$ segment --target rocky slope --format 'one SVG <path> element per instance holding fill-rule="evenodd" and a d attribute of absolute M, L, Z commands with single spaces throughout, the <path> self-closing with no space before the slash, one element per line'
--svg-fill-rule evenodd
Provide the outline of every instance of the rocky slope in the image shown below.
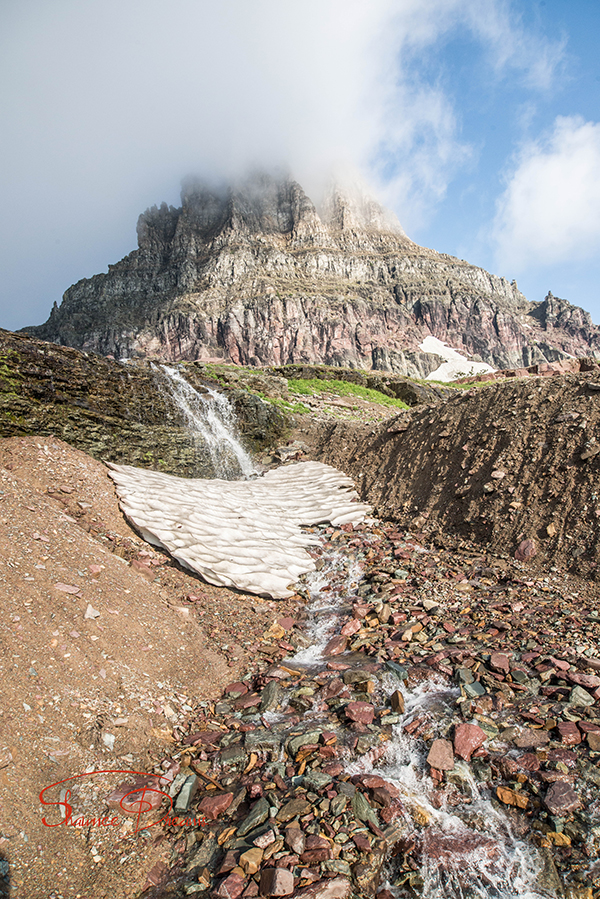
<path fill-rule="evenodd" d="M 373 504 L 376 514 L 423 533 L 466 538 L 533 563 L 560 564 L 576 572 L 597 578 L 600 560 L 600 506 L 597 487 L 600 464 L 600 369 L 590 362 L 588 372 L 542 376 L 506 381 L 456 394 L 441 406 L 421 406 L 378 425 L 336 424 L 321 431 L 321 444 L 314 456 L 337 466 L 354 478 L 364 499 Z"/>
<path fill-rule="evenodd" d="M 518 368 L 572 356 L 600 355 L 600 332 L 586 312 L 549 294 L 542 303 L 529 303 L 513 284 L 461 260 L 418 246 L 406 237 L 394 216 L 355 188 L 351 193 L 334 187 L 320 214 L 297 182 L 258 174 L 235 186 L 217 189 L 190 179 L 183 187 L 181 208 L 163 206 L 147 210 L 138 221 L 138 248 L 104 273 L 71 286 L 44 325 L 25 329 L 29 334 L 53 342 L 118 357 L 151 356 L 166 360 L 220 360 L 256 365 L 315 363 L 383 370 L 423 377 L 437 368 L 441 357 L 418 350 L 423 338 L 432 334 L 473 359 L 500 368 Z"/>

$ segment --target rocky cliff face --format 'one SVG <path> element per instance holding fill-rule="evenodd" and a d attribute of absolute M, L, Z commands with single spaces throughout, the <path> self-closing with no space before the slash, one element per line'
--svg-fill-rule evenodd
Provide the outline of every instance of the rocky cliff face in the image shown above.
<path fill-rule="evenodd" d="M 258 174 L 237 186 L 219 190 L 193 180 L 184 183 L 181 208 L 163 206 L 149 209 L 138 219 L 138 248 L 104 273 L 71 286 L 44 325 L 24 329 L 40 339 L 118 357 L 157 357 L 165 361 L 200 359 L 260 365 L 317 363 L 387 371 L 423 377 L 437 368 L 441 358 L 419 351 L 419 343 L 430 334 L 468 355 L 498 368 L 522 367 L 570 356 L 600 355 L 600 331 L 584 311 L 549 295 L 542 304 L 529 303 L 515 285 L 466 262 L 416 245 L 406 237 L 395 217 L 361 192 L 333 188 L 320 214 L 297 182 Z"/>

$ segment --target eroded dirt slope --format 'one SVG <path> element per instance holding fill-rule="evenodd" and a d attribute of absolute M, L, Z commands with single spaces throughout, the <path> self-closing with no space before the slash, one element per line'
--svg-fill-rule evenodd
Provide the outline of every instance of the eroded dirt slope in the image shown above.
<path fill-rule="evenodd" d="M 600 381 L 596 372 L 521 379 L 473 389 L 449 399 L 443 406 L 418 408 L 377 425 L 332 424 L 322 430 L 314 456 L 341 468 L 354 478 L 364 498 L 374 505 L 376 514 L 425 533 L 465 537 L 513 554 L 524 540 L 534 540 L 535 562 L 557 562 L 580 574 L 596 576 L 599 559 L 600 507 Z"/>

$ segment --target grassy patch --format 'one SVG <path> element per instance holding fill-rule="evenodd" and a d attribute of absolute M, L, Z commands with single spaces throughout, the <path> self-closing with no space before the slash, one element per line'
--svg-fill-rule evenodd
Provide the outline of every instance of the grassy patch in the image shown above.
<path fill-rule="evenodd" d="M 311 411 L 307 406 L 300 402 L 291 402 L 278 397 L 271 397 L 257 391 L 255 395 L 260 397 L 264 401 L 279 408 L 284 412 L 294 414 L 305 414 Z"/>
<path fill-rule="evenodd" d="M 380 405 L 403 409 L 410 408 L 403 401 L 385 394 L 375 389 L 345 381 L 335 380 L 323 380 L 315 378 L 311 379 L 289 379 L 288 388 L 291 393 L 302 395 L 312 395 L 330 393 L 341 396 L 353 396 Z"/>

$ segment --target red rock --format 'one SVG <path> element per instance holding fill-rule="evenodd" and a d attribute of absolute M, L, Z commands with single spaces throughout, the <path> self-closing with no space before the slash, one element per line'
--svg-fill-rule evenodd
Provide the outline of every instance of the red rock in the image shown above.
<path fill-rule="evenodd" d="M 366 604 L 355 604 L 353 607 L 353 617 L 358 620 L 364 619 L 368 612 L 370 608 L 370 606 Z"/>
<path fill-rule="evenodd" d="M 143 802 L 143 811 L 148 812 L 159 808 L 165 798 L 166 788 L 161 787 L 158 777 L 142 775 L 131 781 L 124 782 L 105 799 L 109 808 L 116 809 L 127 814 L 138 815 L 140 811 L 140 802 Z"/>
<path fill-rule="evenodd" d="M 562 782 L 555 782 L 548 790 L 544 802 L 547 809 L 552 815 L 561 815 L 574 810 L 580 806 L 580 801 L 578 795 L 569 784 Z"/>
<path fill-rule="evenodd" d="M 147 564 L 143 562 L 133 559 L 135 560 L 131 560 L 130 565 L 133 569 L 139 573 L 146 579 L 150 581 L 154 580 L 156 574 L 154 570 Z"/>
<path fill-rule="evenodd" d="M 294 893 L 294 899 L 348 899 L 351 891 L 351 882 L 347 877 L 340 876 L 326 880 L 321 880 Z"/>
<path fill-rule="evenodd" d="M 600 677 L 594 675 L 590 675 L 568 672 L 566 676 L 568 680 L 575 684 L 585 688 L 592 689 L 600 687 Z"/>
<path fill-rule="evenodd" d="M 533 753 L 525 753 L 516 760 L 519 767 L 523 770 L 533 772 L 538 771 L 540 767 L 540 762 L 538 757 Z"/>
<path fill-rule="evenodd" d="M 216 891 L 216 896 L 222 899 L 238 899 L 241 895 L 244 889 L 245 883 L 245 878 L 236 873 L 232 873 L 221 883 Z"/>
<path fill-rule="evenodd" d="M 333 656 L 341 654 L 346 650 L 348 643 L 348 638 L 342 634 L 334 636 L 327 644 L 323 652 L 324 656 Z"/>
<path fill-rule="evenodd" d="M 546 745 L 550 740 L 549 734 L 544 730 L 535 730 L 528 728 L 523 728 L 520 734 L 513 741 L 517 748 L 525 749 L 538 748 Z"/>
<path fill-rule="evenodd" d="M 559 734 L 561 742 L 565 745 L 578 745 L 582 740 L 581 733 L 575 723 L 570 721 L 559 722 L 557 726 L 557 730 Z"/>
<path fill-rule="evenodd" d="M 486 735 L 484 731 L 476 725 L 470 724 L 461 724 L 456 727 L 454 738 L 454 751 L 458 756 L 466 761 L 469 761 L 474 751 L 480 747 L 486 741 Z"/>
<path fill-rule="evenodd" d="M 578 722 L 578 729 L 584 733 L 596 732 L 600 732 L 600 726 L 591 722 L 582 720 Z"/>
<path fill-rule="evenodd" d="M 356 775 L 351 778 L 351 782 L 355 784 L 359 783 L 368 789 L 372 789 L 378 787 L 383 787 L 387 785 L 387 782 L 379 775 L 368 774 L 366 775 Z"/>
<path fill-rule="evenodd" d="M 248 693 L 248 687 L 244 683 L 240 682 L 236 682 L 231 684 L 226 687 L 223 692 L 228 695 L 234 693 L 238 693 L 240 696 Z"/>
<path fill-rule="evenodd" d="M 290 895 L 294 890 L 294 877 L 291 871 L 283 867 L 276 868 L 265 868 L 261 871 L 260 884 L 260 894 L 264 896 L 279 896 Z"/>
<path fill-rule="evenodd" d="M 396 787 L 390 784 L 386 784 L 385 786 L 379 787 L 372 790 L 372 798 L 384 807 L 390 806 L 398 798 L 400 794 Z"/>
<path fill-rule="evenodd" d="M 446 770 L 451 770 L 454 766 L 454 755 L 452 743 L 443 739 L 436 739 L 433 742 L 427 758 L 427 763 L 433 768 L 441 771 Z"/>
<path fill-rule="evenodd" d="M 295 619 L 289 616 L 285 616 L 287 617 L 280 618 L 277 623 L 286 631 L 291 629 L 295 623 Z"/>
<path fill-rule="evenodd" d="M 341 635 L 346 636 L 351 636 L 356 633 L 361 629 L 362 625 L 359 619 L 352 619 L 341 627 Z"/>
<path fill-rule="evenodd" d="M 333 762 L 322 767 L 322 770 L 326 773 L 333 777 L 337 777 L 344 769 L 343 765 L 337 762 Z"/>
<path fill-rule="evenodd" d="M 563 660 L 561 660 L 551 657 L 547 660 L 555 667 L 562 671 L 568 671 L 571 667 L 569 663 Z"/>
<path fill-rule="evenodd" d="M 364 724 L 371 724 L 374 718 L 375 711 L 373 705 L 363 701 L 358 701 L 354 702 L 350 702 L 345 708 L 345 715 L 352 721 Z"/>
<path fill-rule="evenodd" d="M 358 850 L 362 852 L 369 852 L 371 848 L 371 843 L 369 839 L 366 835 L 362 834 L 353 834 L 352 838 L 355 845 Z"/>
<path fill-rule="evenodd" d="M 222 794 L 206 796 L 199 805 L 199 813 L 210 820 L 215 820 L 225 811 L 229 808 L 234 797 L 234 793 L 220 793 Z"/>
<path fill-rule="evenodd" d="M 505 674 L 509 674 L 510 666 L 508 656 L 503 653 L 496 652 L 491 655 L 490 661 L 490 665 L 493 670 Z"/>
<path fill-rule="evenodd" d="M 537 544 L 533 539 L 529 538 L 520 543 L 514 555 L 515 559 L 522 561 L 526 561 L 537 556 Z"/>
<path fill-rule="evenodd" d="M 168 873 L 167 864 L 159 861 L 153 865 L 151 869 L 147 872 L 146 881 L 144 887 L 144 891 L 151 887 L 160 886 L 165 886 Z"/>
<path fill-rule="evenodd" d="M 301 855 L 305 848 L 305 837 L 303 831 L 297 826 L 292 825 L 286 828 L 284 837 L 285 845 L 297 855 Z"/>
<path fill-rule="evenodd" d="M 234 703 L 234 707 L 237 709 L 243 709 L 250 708 L 254 706 L 258 706 L 262 701 L 261 696 L 256 694 L 247 694 L 238 699 Z"/>

